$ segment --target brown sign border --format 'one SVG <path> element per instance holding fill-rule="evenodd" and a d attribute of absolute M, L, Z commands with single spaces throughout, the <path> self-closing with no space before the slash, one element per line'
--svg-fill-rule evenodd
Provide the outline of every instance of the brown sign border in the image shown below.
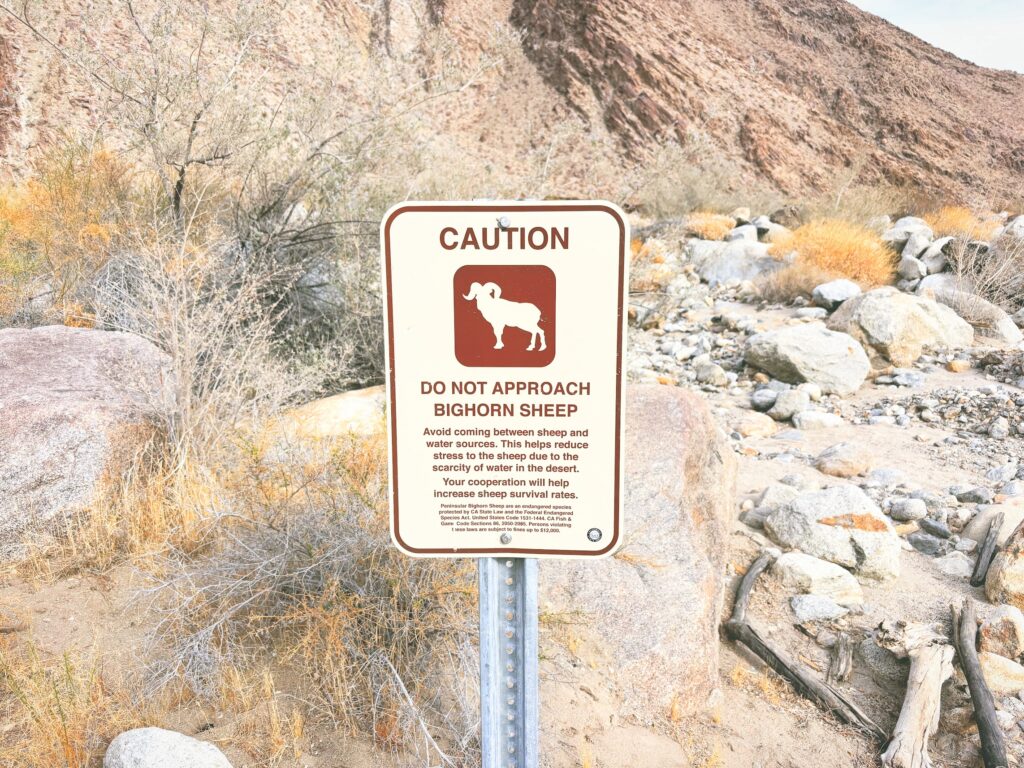
<path fill-rule="evenodd" d="M 385 292 L 387 323 L 389 402 L 390 412 L 391 530 L 394 540 L 403 551 L 416 555 L 454 555 L 463 556 L 486 555 L 537 555 L 579 557 L 600 557 L 613 551 L 619 542 L 622 511 L 620 507 L 622 474 L 620 465 L 622 434 L 624 296 L 626 260 L 626 225 L 618 210 L 608 205 L 598 204 L 508 205 L 481 204 L 475 205 L 411 204 L 397 206 L 385 220 L 382 228 L 384 252 Z M 399 527 L 397 412 L 395 396 L 395 371 L 393 321 L 391 255 L 391 226 L 402 213 L 419 212 L 433 213 L 442 212 L 512 213 L 523 212 L 603 212 L 611 215 L 619 226 L 619 261 L 616 359 L 615 436 L 614 524 L 613 535 L 607 546 L 600 550 L 574 550 L 530 549 L 511 547 L 479 548 L 419 548 L 408 545 L 401 537 Z"/>

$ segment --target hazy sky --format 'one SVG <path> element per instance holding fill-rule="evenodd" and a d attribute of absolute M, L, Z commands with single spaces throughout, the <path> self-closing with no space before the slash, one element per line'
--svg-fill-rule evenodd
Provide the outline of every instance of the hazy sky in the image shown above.
<path fill-rule="evenodd" d="M 1024 72 L 1024 0 L 851 0 L 855 5 L 884 18 L 932 44 L 982 66 Z"/>

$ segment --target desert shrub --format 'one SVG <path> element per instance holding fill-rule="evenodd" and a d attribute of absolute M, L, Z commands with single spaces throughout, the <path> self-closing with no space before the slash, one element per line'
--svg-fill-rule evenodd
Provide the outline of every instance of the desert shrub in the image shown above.
<path fill-rule="evenodd" d="M 833 276 L 849 278 L 865 287 L 872 287 L 892 282 L 895 272 L 896 256 L 877 235 L 864 227 L 838 219 L 814 220 L 794 230 L 789 236 L 779 239 L 772 247 L 772 252 L 778 256 L 795 253 L 794 264 L 815 268 Z"/>
<path fill-rule="evenodd" d="M 775 191 L 747 179 L 739 167 L 706 135 L 693 131 L 681 142 L 669 142 L 657 147 L 639 163 L 623 196 L 643 214 L 659 219 L 680 217 L 693 211 L 727 212 L 741 205 L 758 211 L 769 212 L 780 206 L 780 199 Z"/>
<path fill-rule="evenodd" d="M 475 663 L 470 644 L 475 595 L 472 574 L 465 561 L 412 559 L 398 552 L 389 539 L 386 508 L 385 444 L 382 433 L 375 437 L 343 439 L 313 455 L 308 447 L 292 455 L 275 443 L 268 452 L 255 441 L 244 445 L 246 458 L 224 477 L 225 497 L 219 502 L 221 535 L 208 553 L 198 557 L 171 556 L 166 566 L 167 580 L 154 596 L 162 617 L 154 635 L 152 679 L 156 691 L 183 683 L 199 697 L 216 697 L 223 686 L 223 675 L 234 666 L 253 666 L 273 647 L 278 659 L 294 665 L 315 689 L 317 707 L 340 723 L 373 733 L 379 747 L 418 753 L 435 763 L 453 764 L 448 758 L 469 759 L 475 752 L 473 683 Z"/>
<path fill-rule="evenodd" d="M 980 297 L 1011 313 L 1024 309 L 1024 241 L 1010 236 L 1003 236 L 996 240 L 988 250 L 970 247 L 968 242 L 962 239 L 955 241 L 948 257 L 956 282 L 961 289 Z"/>
<path fill-rule="evenodd" d="M 937 237 L 950 236 L 972 239 L 989 240 L 995 231 L 1000 225 L 1000 221 L 995 218 L 982 218 L 968 208 L 961 206 L 945 206 L 923 216 Z"/>
<path fill-rule="evenodd" d="M 686 216 L 686 229 L 699 238 L 710 240 L 722 240 L 736 225 L 735 220 L 729 216 L 703 211 L 699 211 Z"/>
<path fill-rule="evenodd" d="M 68 654 L 52 659 L 46 657 L 32 644 L 12 644 L 0 647 L 0 719 L 5 725 L 0 731 L 0 748 L 4 756 L 3 764 L 12 768 L 87 768 L 98 765 L 108 741 L 123 730 L 153 724 L 153 717 L 131 692 L 131 686 L 107 673 L 96 661 L 83 661 Z"/>
<path fill-rule="evenodd" d="M 33 175 L 24 181 L 10 183 L 0 189 L 0 322 L 31 321 L 25 310 L 33 306 L 37 315 L 51 314 L 55 319 L 73 324 L 88 321 L 78 293 L 104 265 L 111 248 L 123 234 L 131 195 L 131 170 L 129 165 L 112 153 L 71 142 L 62 142 L 43 154 L 36 164 Z"/>
<path fill-rule="evenodd" d="M 810 298 L 814 288 L 837 277 L 836 273 L 821 268 L 809 262 L 799 260 L 778 270 L 764 274 L 758 277 L 755 283 L 759 295 L 767 301 L 783 303 L 790 301 L 800 296 Z"/>

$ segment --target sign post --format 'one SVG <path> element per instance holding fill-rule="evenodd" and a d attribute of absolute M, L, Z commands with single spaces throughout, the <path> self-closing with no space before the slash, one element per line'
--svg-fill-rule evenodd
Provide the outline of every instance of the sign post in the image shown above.
<path fill-rule="evenodd" d="M 596 558 L 610 555 L 621 541 L 623 380 L 628 228 L 620 209 L 603 202 L 539 203 L 409 203 L 394 207 L 383 220 L 381 238 L 386 331 L 391 527 L 394 544 L 412 557 L 478 557 L 480 600 L 480 649 L 482 740 L 485 768 L 533 768 L 538 765 L 537 558 Z"/>

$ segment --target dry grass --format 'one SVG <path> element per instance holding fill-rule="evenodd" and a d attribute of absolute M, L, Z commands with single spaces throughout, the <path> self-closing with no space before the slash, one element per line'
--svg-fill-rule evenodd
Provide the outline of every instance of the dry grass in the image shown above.
<path fill-rule="evenodd" d="M 815 287 L 838 277 L 838 275 L 798 259 L 797 261 L 778 270 L 759 276 L 755 282 L 758 293 L 765 300 L 775 303 L 784 303 L 792 300 L 799 296 L 810 298 Z"/>
<path fill-rule="evenodd" d="M 0 647 L 0 750 L 3 754 L 3 765 L 13 768 L 90 768 L 98 765 L 108 741 L 123 730 L 155 724 L 153 714 L 131 694 L 124 684 L 108 675 L 97 661 L 85 662 L 66 655 L 57 659 L 47 659 L 32 645 Z"/>
<path fill-rule="evenodd" d="M 946 206 L 923 216 L 937 237 L 951 236 L 963 238 L 970 240 L 989 240 L 1001 223 L 998 219 L 991 217 L 981 217 L 968 208 L 961 206 Z"/>
<path fill-rule="evenodd" d="M 736 223 L 732 217 L 705 211 L 699 211 L 689 215 L 686 219 L 686 229 L 695 236 L 708 240 L 721 240 L 735 227 Z"/>
<path fill-rule="evenodd" d="M 32 178 L 0 187 L 0 319 L 9 321 L 30 302 L 43 311 L 53 308 L 53 319 L 80 325 L 91 325 L 91 319 L 77 299 L 77 292 L 101 269 L 123 232 L 125 211 L 131 195 L 132 172 L 129 165 L 109 152 L 69 143 L 58 145 L 40 157 Z"/>
<path fill-rule="evenodd" d="M 836 219 L 826 219 L 813 221 L 794 230 L 789 237 L 783 238 L 772 245 L 772 252 L 779 256 L 796 252 L 795 263 L 818 269 L 835 276 L 848 278 L 867 288 L 891 283 L 895 274 L 896 256 L 877 235 L 864 227 Z"/>
<path fill-rule="evenodd" d="M 1008 312 L 1014 313 L 1024 308 L 1024 241 L 1005 235 L 992 243 L 989 250 L 983 251 L 969 247 L 966 241 L 958 240 L 948 256 L 957 283 L 963 290 L 978 296 Z"/>
<path fill-rule="evenodd" d="M 473 727 L 475 663 L 470 644 L 475 604 L 472 569 L 466 561 L 411 559 L 398 552 L 389 541 L 386 510 L 385 440 L 379 435 L 372 438 L 348 438 L 318 447 L 262 448 L 254 440 L 231 472 L 222 473 L 224 497 L 216 501 L 218 542 L 200 555 L 183 556 L 173 551 L 165 563 L 166 580 L 153 594 L 160 618 L 149 654 L 154 690 L 173 689 L 182 684 L 201 699 L 217 699 L 233 667 L 253 668 L 265 663 L 271 647 L 279 661 L 293 667 L 312 688 L 315 707 L 343 726 L 371 733 L 379 748 L 416 754 L 445 765 L 472 758 L 477 749 Z"/>

